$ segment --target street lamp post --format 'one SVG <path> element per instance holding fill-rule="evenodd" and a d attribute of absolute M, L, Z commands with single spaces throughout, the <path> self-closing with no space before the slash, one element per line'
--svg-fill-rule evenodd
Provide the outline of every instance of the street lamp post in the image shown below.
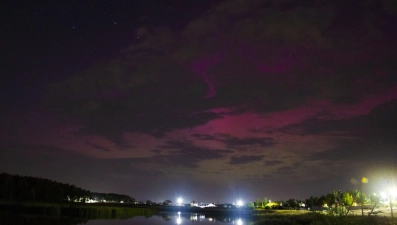
<path fill-rule="evenodd" d="M 397 196 L 397 189 L 393 187 L 392 186 L 389 190 L 389 203 L 391 212 L 391 216 L 393 219 L 393 199 L 394 201 L 396 194 Z"/>
<path fill-rule="evenodd" d="M 393 218 L 393 212 L 392 199 L 392 195 L 390 194 L 389 202 L 391 213 L 391 218 Z"/>
<path fill-rule="evenodd" d="M 363 207 L 363 205 L 365 201 L 365 199 L 363 199 L 362 185 L 366 183 L 368 183 L 368 179 L 365 177 L 363 177 L 360 184 L 360 196 L 361 206 L 362 216 L 364 216 Z"/>

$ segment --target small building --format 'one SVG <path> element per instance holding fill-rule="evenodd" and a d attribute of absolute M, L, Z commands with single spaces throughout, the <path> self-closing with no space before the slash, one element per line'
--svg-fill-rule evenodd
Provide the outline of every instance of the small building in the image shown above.
<path fill-rule="evenodd" d="M 191 207 L 198 207 L 198 203 L 194 201 L 193 200 L 190 204 Z"/>

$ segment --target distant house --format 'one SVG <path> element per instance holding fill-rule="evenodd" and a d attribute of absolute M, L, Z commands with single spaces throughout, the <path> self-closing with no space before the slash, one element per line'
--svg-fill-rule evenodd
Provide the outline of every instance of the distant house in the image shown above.
<path fill-rule="evenodd" d="M 164 206 L 172 206 L 173 205 L 172 201 L 168 200 L 165 200 L 163 203 Z"/>
<path fill-rule="evenodd" d="M 198 207 L 198 203 L 194 201 L 193 200 L 190 204 L 191 207 Z"/>
<path fill-rule="evenodd" d="M 202 208 L 212 207 L 216 207 L 217 206 L 213 203 L 202 203 L 198 206 Z"/>

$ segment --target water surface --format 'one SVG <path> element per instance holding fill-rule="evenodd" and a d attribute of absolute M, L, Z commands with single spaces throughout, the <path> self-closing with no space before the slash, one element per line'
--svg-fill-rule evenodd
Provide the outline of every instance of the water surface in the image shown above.
<path fill-rule="evenodd" d="M 196 224 L 201 225 L 218 224 L 251 225 L 254 223 L 247 218 L 236 216 L 209 216 L 204 214 L 194 213 L 180 213 L 174 212 L 172 213 L 162 213 L 148 217 L 142 216 L 138 216 L 126 219 L 95 219 L 91 220 L 83 219 L 78 219 L 63 217 L 56 217 L 10 214 L 0 214 L 0 225 L 6 224 L 19 225 L 91 225 L 143 225 L 147 224 L 154 225 L 177 225 Z"/>
<path fill-rule="evenodd" d="M 145 217 L 141 216 L 135 217 L 129 219 L 121 220 L 90 220 L 86 223 L 82 223 L 80 224 L 93 225 L 139 225 L 143 224 L 160 225 L 177 225 L 192 224 L 192 223 L 201 225 L 218 224 L 222 224 L 249 225 L 254 224 L 247 219 L 239 217 L 229 216 L 220 217 L 220 216 L 215 217 L 213 216 L 206 216 L 205 214 L 187 213 L 164 213 L 162 214 L 156 215 L 149 217 Z"/>

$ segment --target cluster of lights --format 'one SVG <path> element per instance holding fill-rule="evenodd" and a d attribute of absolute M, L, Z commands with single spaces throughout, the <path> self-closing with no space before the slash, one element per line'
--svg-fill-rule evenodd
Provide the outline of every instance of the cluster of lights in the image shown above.
<path fill-rule="evenodd" d="M 176 218 L 176 224 L 181 225 L 182 223 L 181 212 L 177 212 L 178 216 Z M 237 218 L 239 219 L 233 220 L 233 224 L 242 225 L 244 224 L 243 220 L 241 218 Z M 198 215 L 196 214 L 190 217 L 190 221 L 198 221 Z M 217 221 L 213 218 L 210 217 L 209 216 L 208 221 L 212 222 Z M 200 215 L 200 219 L 205 219 L 205 216 L 204 215 Z"/>
<path fill-rule="evenodd" d="M 397 194 L 397 188 L 390 188 L 387 192 L 385 191 L 381 192 L 380 195 L 380 196 L 382 200 L 386 200 L 390 198 L 391 201 L 396 200 Z"/>
<path fill-rule="evenodd" d="M 178 205 L 181 206 L 182 206 L 183 200 L 183 198 L 179 197 L 177 200 Z"/>
<path fill-rule="evenodd" d="M 239 207 L 242 207 L 244 203 L 243 202 L 242 200 L 238 200 L 236 204 L 238 208 Z"/>
<path fill-rule="evenodd" d="M 241 207 L 244 206 L 244 202 L 240 199 L 238 200 L 237 200 L 235 204 L 237 207 Z M 177 200 L 177 205 L 179 206 L 183 206 L 183 199 L 182 197 L 178 197 Z"/>

